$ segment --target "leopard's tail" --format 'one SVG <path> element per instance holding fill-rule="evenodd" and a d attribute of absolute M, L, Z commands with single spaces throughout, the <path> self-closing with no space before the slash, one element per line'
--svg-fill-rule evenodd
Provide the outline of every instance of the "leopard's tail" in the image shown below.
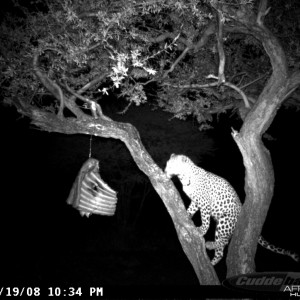
<path fill-rule="evenodd" d="M 299 255 L 295 252 L 289 251 L 291 250 L 286 250 L 282 248 L 276 246 L 272 244 L 267 241 L 261 236 L 260 236 L 258 240 L 258 242 L 259 244 L 267 249 L 272 251 L 278 254 L 286 255 L 291 257 L 291 258 L 297 262 L 299 262 L 300 260 L 300 259 Z"/>

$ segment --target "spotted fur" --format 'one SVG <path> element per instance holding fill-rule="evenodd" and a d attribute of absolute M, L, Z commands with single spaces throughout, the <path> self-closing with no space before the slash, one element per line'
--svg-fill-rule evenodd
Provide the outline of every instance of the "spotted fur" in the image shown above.
<path fill-rule="evenodd" d="M 166 165 L 165 172 L 170 179 L 174 175 L 178 177 L 182 184 L 183 190 L 191 200 L 191 202 L 187 210 L 188 214 L 192 217 L 198 209 L 200 210 L 202 223 L 199 229 L 202 235 L 205 235 L 210 225 L 210 217 L 213 217 L 217 223 L 214 242 L 210 241 L 206 243 L 206 249 L 215 250 L 215 255 L 212 261 L 212 265 L 217 264 L 223 256 L 224 247 L 227 245 L 234 231 L 241 209 L 241 203 L 237 194 L 231 185 L 224 179 L 197 166 L 186 156 L 172 154 Z M 299 256 L 292 252 L 274 246 L 269 243 L 261 236 L 258 242 L 268 249 L 277 253 L 291 256 L 294 260 L 299 261 Z"/>

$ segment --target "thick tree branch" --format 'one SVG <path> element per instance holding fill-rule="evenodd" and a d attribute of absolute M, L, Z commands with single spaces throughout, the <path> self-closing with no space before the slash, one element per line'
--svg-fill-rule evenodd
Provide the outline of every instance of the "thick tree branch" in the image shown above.
<path fill-rule="evenodd" d="M 99 118 L 96 120 L 91 117 L 83 119 L 68 118 L 60 119 L 54 114 L 42 112 L 38 110 L 27 111 L 26 114 L 32 119 L 32 123 L 46 131 L 68 134 L 84 134 L 93 135 L 106 138 L 112 138 L 121 140 L 126 146 L 138 167 L 143 172 L 147 175 L 154 188 L 163 201 L 175 225 L 179 240 L 185 253 L 193 266 L 200 283 L 204 285 L 211 284 L 215 285 L 220 283 L 207 255 L 203 238 L 188 216 L 185 207 L 177 190 L 171 180 L 168 179 L 164 173 L 153 160 L 142 144 L 138 131 L 131 124 L 116 122 Z"/>
<path fill-rule="evenodd" d="M 257 241 L 260 234 L 273 196 L 274 186 L 274 173 L 270 154 L 261 141 L 262 134 L 268 129 L 276 114 L 277 110 L 286 98 L 300 83 L 299 74 L 293 75 L 289 75 L 284 51 L 277 39 L 263 24 L 263 18 L 267 13 L 267 2 L 262 0 L 259 10 L 259 14 L 256 18 L 244 8 L 235 12 L 231 11 L 229 16 L 237 22 L 225 30 L 240 32 L 252 35 L 261 42 L 266 52 L 269 57 L 272 68 L 272 74 L 256 102 L 246 116 L 244 123 L 239 133 L 235 132 L 232 135 L 238 146 L 242 154 L 244 164 L 246 169 L 245 182 L 246 199 L 237 226 L 230 244 L 227 259 L 227 264 L 229 268 L 228 276 L 253 272 L 255 269 L 254 259 L 257 245 Z"/>

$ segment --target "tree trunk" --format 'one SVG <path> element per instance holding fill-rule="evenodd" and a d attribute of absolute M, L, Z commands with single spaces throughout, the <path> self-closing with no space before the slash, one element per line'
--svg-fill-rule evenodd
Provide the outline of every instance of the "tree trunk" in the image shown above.
<path fill-rule="evenodd" d="M 288 77 L 286 70 L 285 57 L 277 55 L 276 68 L 259 98 L 252 109 L 248 114 L 240 132 L 241 133 L 233 132 L 233 137 L 242 153 L 244 165 L 246 170 L 245 181 L 245 189 L 246 197 L 240 217 L 230 245 L 227 259 L 228 269 L 227 276 L 231 276 L 253 272 L 255 271 L 255 266 L 254 259 L 256 251 L 258 238 L 260 234 L 272 199 L 274 187 L 274 173 L 271 159 L 269 151 L 265 147 L 261 139 L 263 133 L 267 130 L 274 118 L 278 109 L 289 93 L 295 89 L 300 83 L 300 72 L 295 73 Z M 274 53 L 278 54 L 278 48 L 274 48 Z"/>
<path fill-rule="evenodd" d="M 246 170 L 245 185 L 246 198 L 243 207 L 237 226 L 230 244 L 227 258 L 228 276 L 234 276 L 240 274 L 250 273 L 255 271 L 255 265 L 254 261 L 257 245 L 257 241 L 264 223 L 272 199 L 274 186 L 274 174 L 270 154 L 264 146 L 259 135 L 254 131 L 249 131 L 241 137 L 239 134 L 233 134 L 235 140 L 239 148 L 242 153 Z"/>
<path fill-rule="evenodd" d="M 274 72 L 265 88 L 254 106 L 247 116 L 239 134 L 234 131 L 232 135 L 242 154 L 244 165 L 246 170 L 245 177 L 245 190 L 246 196 L 242 211 L 230 244 L 227 259 L 227 277 L 248 273 L 255 272 L 255 265 L 254 261 L 257 245 L 258 238 L 260 234 L 273 196 L 274 184 L 274 173 L 270 153 L 265 147 L 261 139 L 263 133 L 267 130 L 274 118 L 279 107 L 286 98 L 296 87 L 300 85 L 300 72 L 297 72 L 288 77 L 284 69 L 279 72 Z M 284 66 L 284 57 L 282 61 L 282 66 Z M 278 56 L 279 62 L 281 57 Z"/>
<path fill-rule="evenodd" d="M 255 265 L 254 260 L 257 247 L 257 242 L 269 208 L 273 194 L 274 186 L 274 173 L 271 159 L 269 151 L 265 147 L 261 139 L 264 132 L 268 129 L 274 118 L 280 106 L 290 93 L 294 91 L 300 83 L 300 72 L 298 71 L 289 76 L 286 58 L 284 51 L 277 39 L 263 24 L 263 20 L 268 11 L 266 1 L 262 0 L 256 21 L 255 22 L 245 17 L 237 19 L 246 26 L 232 29 L 236 31 L 254 35 L 262 44 L 266 52 L 269 57 L 273 72 L 257 101 L 247 115 L 243 125 L 239 133 L 233 131 L 233 137 L 239 148 L 242 154 L 245 168 L 245 190 L 246 196 L 242 211 L 230 244 L 227 259 L 227 277 L 236 275 L 250 273 L 255 271 Z"/>
<path fill-rule="evenodd" d="M 231 276 L 253 272 L 255 271 L 254 259 L 256 251 L 258 238 L 260 234 L 272 199 L 274 186 L 274 174 L 270 154 L 263 144 L 261 138 L 263 133 L 267 130 L 274 118 L 278 109 L 290 91 L 294 89 L 300 82 L 300 73 L 295 73 L 288 78 L 286 71 L 283 67 L 279 72 L 274 72 L 259 98 L 252 109 L 248 114 L 240 132 L 241 133 L 233 132 L 233 137 L 242 153 L 244 165 L 246 170 L 245 181 L 245 189 L 246 197 L 240 217 L 230 245 L 227 259 L 228 269 L 227 275 Z M 281 64 L 284 66 L 284 56 Z M 279 62 L 281 57 L 277 56 Z"/>

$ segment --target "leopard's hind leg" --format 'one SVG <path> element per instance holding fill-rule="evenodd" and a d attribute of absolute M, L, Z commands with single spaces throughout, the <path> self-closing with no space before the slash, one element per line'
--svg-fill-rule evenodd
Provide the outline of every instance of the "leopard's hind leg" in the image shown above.
<path fill-rule="evenodd" d="M 214 265 L 216 264 L 222 259 L 225 246 L 227 245 L 231 237 L 235 227 L 235 221 L 227 215 L 222 215 L 217 222 L 216 230 L 215 235 L 215 240 L 213 243 L 212 241 L 206 242 L 206 248 L 210 250 L 216 249 L 215 250 L 215 255 L 211 263 Z"/>

